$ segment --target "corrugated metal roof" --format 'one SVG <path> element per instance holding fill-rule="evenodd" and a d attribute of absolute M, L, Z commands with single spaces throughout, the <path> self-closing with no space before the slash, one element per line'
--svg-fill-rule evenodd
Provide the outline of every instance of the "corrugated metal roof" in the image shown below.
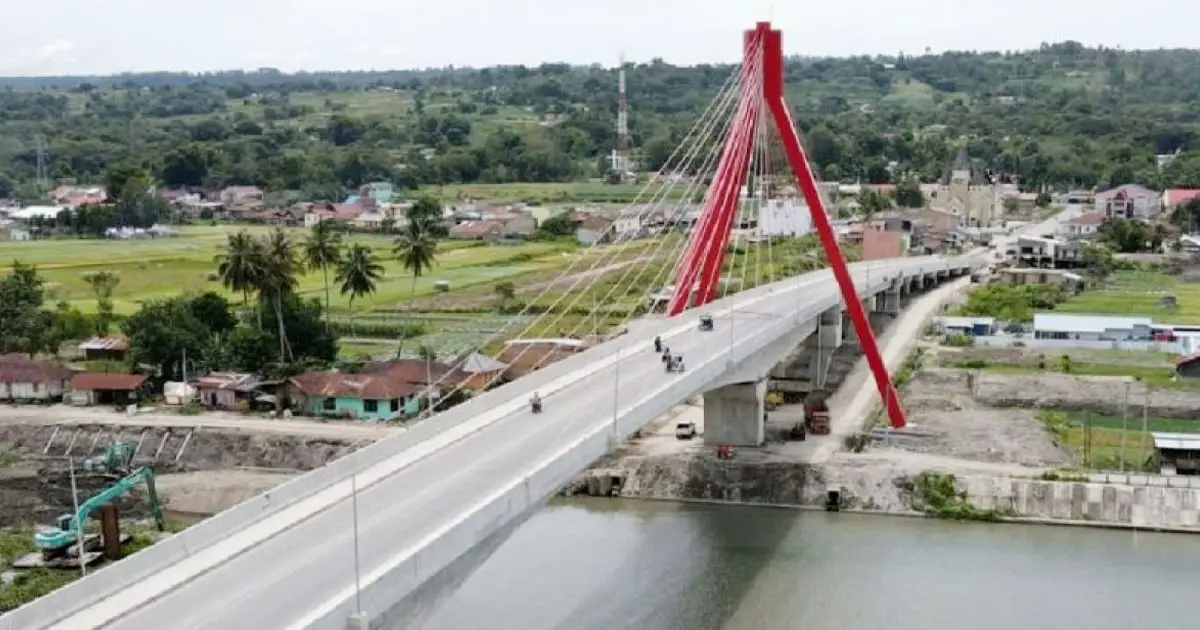
<path fill-rule="evenodd" d="M 121 337 L 94 337 L 78 345 L 80 350 L 84 350 L 105 351 L 110 350 L 121 351 L 128 350 L 128 341 Z"/>
<path fill-rule="evenodd" d="M 1200 434 L 1192 433 L 1177 433 L 1151 432 L 1155 448 L 1159 450 L 1200 450 Z"/>
<path fill-rule="evenodd" d="M 1101 333 L 1111 330 L 1130 330 L 1140 326 L 1149 327 L 1154 323 L 1150 317 L 1124 317 L 1039 313 L 1034 316 L 1034 331 L 1041 332 L 1081 333 Z"/>
<path fill-rule="evenodd" d="M 943 316 L 936 318 L 936 322 L 944 327 L 959 328 L 968 328 L 980 325 L 993 326 L 996 321 L 994 317 L 973 317 L 951 316 Z"/>

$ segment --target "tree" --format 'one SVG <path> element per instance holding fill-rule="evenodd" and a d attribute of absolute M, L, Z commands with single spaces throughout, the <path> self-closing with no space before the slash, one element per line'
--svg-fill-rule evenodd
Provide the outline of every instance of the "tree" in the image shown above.
<path fill-rule="evenodd" d="M 1008 196 L 1003 199 L 1002 203 L 1005 214 L 1016 214 L 1019 210 L 1019 202 L 1017 198 L 1012 196 Z"/>
<path fill-rule="evenodd" d="M 896 185 L 895 192 L 896 203 L 901 207 L 914 208 L 919 208 L 924 207 L 925 201 L 918 182 L 913 179 L 909 178 L 901 181 Z"/>
<path fill-rule="evenodd" d="M 335 280 L 340 283 L 340 294 L 349 296 L 349 309 L 353 318 L 353 308 L 355 299 L 374 293 L 378 282 L 383 276 L 384 269 L 370 249 L 362 244 L 353 244 L 338 263 Z"/>
<path fill-rule="evenodd" d="M 135 313 L 122 322 L 122 331 L 129 340 L 129 358 L 132 363 L 155 366 L 160 377 L 171 380 L 181 380 L 186 372 L 207 367 L 210 353 L 213 348 L 213 333 L 193 313 L 191 301 L 183 296 L 171 299 L 154 301 L 145 304 Z"/>
<path fill-rule="evenodd" d="M 120 278 L 116 273 L 108 271 L 98 271 L 86 275 L 85 279 L 92 291 L 96 299 L 97 316 L 95 322 L 96 335 L 103 336 L 108 335 L 113 319 L 114 304 L 112 298 L 113 293 L 120 282 Z"/>
<path fill-rule="evenodd" d="M 282 313 L 284 294 L 292 294 L 297 284 L 297 276 L 301 270 L 294 244 L 286 232 L 282 228 L 278 228 L 265 237 L 262 246 L 262 276 L 258 285 L 260 296 L 270 302 L 275 312 L 279 338 L 280 362 L 285 362 L 290 353 L 285 318 Z"/>
<path fill-rule="evenodd" d="M 318 270 L 322 271 L 325 294 L 325 314 L 328 319 L 330 310 L 330 290 L 328 272 L 329 268 L 339 264 L 342 260 L 342 244 L 341 235 L 333 222 L 323 220 L 316 223 L 312 228 L 303 245 L 305 263 L 310 270 Z"/>
<path fill-rule="evenodd" d="M 42 309 L 44 298 L 43 280 L 35 267 L 17 262 L 13 262 L 9 273 L 0 277 L 0 353 L 9 352 L 19 352 L 33 355 L 45 346 L 46 321 Z"/>
<path fill-rule="evenodd" d="M 565 212 L 550 217 L 541 222 L 537 230 L 539 237 L 546 238 L 556 238 L 568 236 L 574 236 L 580 222 L 574 221 L 570 218 L 570 213 Z"/>
<path fill-rule="evenodd" d="M 423 195 L 415 201 L 405 214 L 409 223 L 421 223 L 424 231 L 428 233 L 434 238 L 444 238 L 449 232 L 442 223 L 443 219 L 442 203 L 438 198 L 428 195 Z"/>
<path fill-rule="evenodd" d="M 409 295 L 414 298 L 417 279 L 427 271 L 431 270 L 436 260 L 437 241 L 423 222 L 410 220 L 403 231 L 394 241 L 394 251 L 403 268 L 412 274 L 412 284 Z"/>
<path fill-rule="evenodd" d="M 253 238 L 245 229 L 234 234 L 228 235 L 223 254 L 216 256 L 217 272 L 224 287 L 229 290 L 243 295 L 243 305 L 248 305 L 249 295 L 261 286 L 265 272 L 262 242 Z"/>

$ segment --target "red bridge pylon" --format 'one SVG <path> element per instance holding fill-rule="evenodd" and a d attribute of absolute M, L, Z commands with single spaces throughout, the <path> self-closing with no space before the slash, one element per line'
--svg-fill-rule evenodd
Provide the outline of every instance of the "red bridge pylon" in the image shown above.
<path fill-rule="evenodd" d="M 667 307 L 667 315 L 675 316 L 690 306 L 706 304 L 714 299 L 747 172 L 756 135 L 765 108 L 773 120 L 789 163 L 812 216 L 812 220 L 842 295 L 846 311 L 850 317 L 894 429 L 906 426 L 905 414 L 882 358 L 877 341 L 830 222 L 828 213 L 784 95 L 784 72 L 781 31 L 772 29 L 769 22 L 761 22 L 744 34 L 739 99 L 715 174 L 674 276 L 674 291 Z"/>

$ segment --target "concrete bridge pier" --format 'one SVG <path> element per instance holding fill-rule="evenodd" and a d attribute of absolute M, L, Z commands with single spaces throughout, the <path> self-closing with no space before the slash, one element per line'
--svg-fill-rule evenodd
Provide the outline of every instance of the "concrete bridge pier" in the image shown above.
<path fill-rule="evenodd" d="M 853 324 L 852 320 L 847 312 L 843 312 L 841 319 L 842 342 L 845 344 L 858 344 L 859 341 L 856 329 Z M 862 302 L 864 311 L 870 314 L 875 310 L 876 299 L 873 297 L 864 298 Z M 872 327 L 874 330 L 874 324 L 872 321 Z"/>
<path fill-rule="evenodd" d="M 809 378 L 813 387 L 819 389 L 825 386 L 827 376 L 834 352 L 842 345 L 843 335 L 843 311 L 840 305 L 822 312 L 818 319 L 816 332 L 805 341 L 805 345 L 811 357 L 809 372 Z"/>
<path fill-rule="evenodd" d="M 767 389 L 767 379 L 763 378 L 753 382 L 728 385 L 703 393 L 704 441 L 706 445 L 724 445 L 742 447 L 761 447 L 765 441 L 765 401 Z"/>
<path fill-rule="evenodd" d="M 876 302 L 874 310 L 872 311 L 896 315 L 902 310 L 902 299 L 905 293 L 907 286 L 905 281 L 897 280 L 887 289 L 881 293 L 876 295 Z"/>

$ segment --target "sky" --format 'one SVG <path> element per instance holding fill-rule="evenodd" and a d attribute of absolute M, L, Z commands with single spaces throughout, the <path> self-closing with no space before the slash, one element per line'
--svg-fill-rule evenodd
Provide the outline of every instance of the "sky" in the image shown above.
<path fill-rule="evenodd" d="M 740 32 L 767 18 L 783 31 L 785 53 L 806 55 L 919 54 L 926 50 L 1007 50 L 1036 48 L 1041 42 L 1070 40 L 1121 48 L 1200 47 L 1200 2 L 1189 0 L 833 0 L 818 2 L 790 0 L 313 0 L 7 0 L 0 0 L 0 76 L 111 74 L 130 71 L 202 71 L 272 67 L 282 70 L 357 70 L 542 63 L 552 61 L 614 65 L 622 52 L 631 62 L 660 58 L 679 64 L 733 61 L 739 56 Z"/>

